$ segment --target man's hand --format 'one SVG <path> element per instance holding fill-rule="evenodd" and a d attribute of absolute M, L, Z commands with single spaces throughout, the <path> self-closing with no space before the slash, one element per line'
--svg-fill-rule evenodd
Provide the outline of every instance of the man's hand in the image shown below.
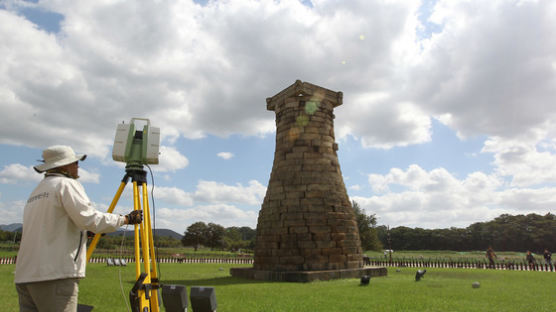
<path fill-rule="evenodd" d="M 126 224 L 139 224 L 142 222 L 143 218 L 143 214 L 142 210 L 134 210 L 127 215 L 125 216 L 126 220 Z"/>
<path fill-rule="evenodd" d="M 91 231 L 87 231 L 87 237 L 88 239 L 92 238 L 97 234 Z M 107 234 L 105 233 L 101 233 L 101 236 L 105 236 Z"/>

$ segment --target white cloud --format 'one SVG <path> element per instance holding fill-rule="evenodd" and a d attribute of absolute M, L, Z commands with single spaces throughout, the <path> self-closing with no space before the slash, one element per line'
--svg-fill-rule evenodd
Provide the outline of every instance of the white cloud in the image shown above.
<path fill-rule="evenodd" d="M 0 172 L 0 183 L 7 184 L 14 184 L 24 182 L 36 182 L 40 181 L 43 177 L 43 175 L 39 174 L 34 170 L 32 166 L 27 167 L 18 163 L 14 163 L 5 166 Z"/>
<path fill-rule="evenodd" d="M 398 64 L 402 55 L 413 49 L 416 2 L 393 1 L 386 7 L 379 2 L 355 1 L 341 5 L 332 1 L 317 1 L 311 9 L 297 1 L 242 1 L 210 2 L 204 7 L 189 1 L 159 2 L 150 1 L 128 4 L 104 2 L 82 3 L 71 1 L 41 2 L 34 6 L 64 14 L 60 33 L 54 35 L 46 33 L 12 11 L 3 10 L 0 26 L 3 43 L 0 53 L 6 61 L 0 69 L 0 94 L 10 116 L 0 120 L 2 136 L 0 142 L 38 147 L 63 140 L 78 150 L 103 158 L 109 151 L 116 123 L 134 116 L 150 118 L 153 124 L 161 126 L 162 137 L 172 143 L 180 136 L 199 138 L 209 134 L 224 136 L 236 133 L 251 135 L 269 134 L 275 130 L 273 115 L 265 110 L 265 98 L 273 95 L 299 78 L 345 92 L 347 105 L 341 109 L 349 116 L 356 116 L 362 109 L 371 114 L 366 118 L 339 122 L 353 125 L 352 133 L 367 145 L 391 146 L 418 143 L 428 140 L 428 118 L 409 102 L 394 97 L 383 105 L 375 105 L 368 111 L 365 101 L 352 105 L 351 99 L 364 98 L 367 93 L 399 88 Z M 376 127 L 369 128 L 369 121 L 381 121 L 380 117 L 388 117 L 383 126 L 394 127 L 394 131 L 373 131 Z M 340 64 L 343 59 L 347 60 L 347 65 Z"/>
<path fill-rule="evenodd" d="M 540 189 L 519 189 L 507 188 L 498 175 L 489 175 L 479 172 L 471 173 L 461 181 L 442 168 L 425 171 L 417 165 L 411 165 L 406 171 L 395 168 L 385 175 L 369 174 L 369 182 L 374 191 L 379 191 L 377 195 L 367 197 L 357 196 L 351 197 L 364 209 L 369 213 L 375 213 L 379 218 L 379 224 L 403 225 L 413 227 L 424 227 L 434 228 L 454 226 L 465 227 L 475 222 L 487 221 L 503 213 L 518 214 L 536 213 L 543 214 L 549 213 L 556 203 L 554 196 L 556 188 L 547 187 Z M 402 186 L 404 190 L 394 192 L 389 189 L 394 185 Z"/>
<path fill-rule="evenodd" d="M 366 147 L 388 148 L 430 141 L 430 116 L 451 116 L 441 119 L 463 136 L 478 134 L 513 136 L 530 130 L 555 117 L 556 108 L 551 101 L 555 83 L 556 22 L 552 17 L 556 7 L 553 2 L 479 1 L 438 0 L 429 21 L 443 26 L 428 39 L 417 38 L 417 30 L 423 28 L 418 19 L 420 2 L 390 1 L 385 6 L 383 1 L 314 1 L 311 9 L 297 1 L 217 1 L 201 6 L 189 1 L 159 2 L 151 1 L 129 4 L 105 2 L 83 3 L 62 0 L 31 5 L 64 14 L 59 35 L 48 34 L 15 13 L 16 3 L 1 11 L 0 33 L 3 39 L 0 53 L 5 61 L 0 69 L 0 96 L 7 112 L 1 120 L 1 143 L 41 146 L 61 139 L 80 150 L 99 157 L 106 155 L 112 142 L 115 123 L 133 116 L 147 117 L 161 128 L 163 137 L 172 143 L 179 137 L 200 138 L 210 133 L 223 136 L 238 133 L 250 135 L 274 132 L 273 115 L 264 110 L 264 100 L 299 78 L 343 92 L 345 105 L 337 109 L 337 126 L 339 137 L 353 135 Z"/>
<path fill-rule="evenodd" d="M 494 153 L 494 164 L 498 173 L 502 176 L 506 176 L 511 178 L 511 185 L 521 187 L 540 185 L 547 183 L 556 183 L 556 154 L 553 148 L 553 141 L 544 141 L 543 139 L 550 136 L 543 133 L 535 137 L 513 139 L 506 139 L 499 137 L 493 137 L 485 142 L 482 153 Z"/>
<path fill-rule="evenodd" d="M 462 136 L 483 135 L 506 137 L 517 137 L 556 118 L 556 107 L 553 103 L 553 95 L 556 84 L 556 72 L 550 67 L 556 58 L 556 20 L 552 18 L 556 11 L 556 3 L 552 1 L 541 1 L 521 3 L 514 1 L 467 1 L 439 0 L 431 16 L 431 21 L 442 25 L 442 31 L 433 35 L 429 40 L 423 42 L 424 49 L 418 63 L 408 70 L 411 83 L 408 89 L 410 97 L 427 112 L 436 116 L 450 116 L 447 124 L 458 131 Z"/>
<path fill-rule="evenodd" d="M 229 152 L 220 152 L 216 155 L 219 157 L 226 160 L 231 159 L 233 156 L 234 158 L 234 154 Z"/>
<path fill-rule="evenodd" d="M 175 204 L 181 206 L 186 207 L 193 206 L 194 202 L 192 195 L 178 188 L 174 187 L 164 187 L 158 186 L 154 188 L 154 195 L 157 200 L 161 200 L 167 203 Z"/>
<path fill-rule="evenodd" d="M 25 205 L 25 201 L 10 201 L 6 202 L 0 201 L 0 224 L 8 225 L 14 223 L 23 223 L 23 209 Z"/>
<path fill-rule="evenodd" d="M 151 166 L 154 171 L 163 172 L 174 171 L 185 168 L 189 165 L 189 161 L 186 156 L 182 155 L 175 147 L 165 146 L 160 146 L 159 164 Z"/>
<path fill-rule="evenodd" d="M 18 163 L 5 166 L 3 170 L 0 173 L 0 183 L 9 184 L 13 184 L 27 182 L 38 182 L 45 176 L 42 174 L 38 174 L 33 168 L 33 166 L 26 167 Z M 96 173 L 92 173 L 80 167 L 79 171 L 80 181 L 86 183 L 84 182 L 93 183 L 99 183 L 100 174 Z"/>
<path fill-rule="evenodd" d="M 155 186 L 154 191 L 154 197 L 157 202 L 160 201 L 167 205 L 173 205 L 181 208 L 190 207 L 200 202 L 204 204 L 212 205 L 216 205 L 233 203 L 243 205 L 252 206 L 259 210 L 266 192 L 266 187 L 258 182 L 252 179 L 246 187 L 238 183 L 235 185 L 229 185 L 214 181 L 200 181 L 196 186 L 195 192 L 191 193 L 177 187 Z M 132 198 L 132 188 L 128 186 L 124 190 L 121 199 L 125 201 Z M 149 184 L 148 189 L 148 196 L 151 197 L 151 187 Z"/>
<path fill-rule="evenodd" d="M 202 205 L 187 209 L 176 209 L 162 208 L 157 211 L 157 227 L 162 228 L 169 228 L 182 234 L 188 226 L 193 223 L 199 221 L 207 223 L 214 223 L 219 224 L 225 227 L 236 226 L 248 226 L 252 228 L 256 228 L 257 212 L 248 210 L 244 210 L 232 205 L 222 204 L 214 204 L 210 205 Z"/>
<path fill-rule="evenodd" d="M 195 200 L 198 201 L 212 203 L 234 203 L 252 205 L 260 205 L 264 197 L 267 188 L 258 182 L 259 181 L 251 180 L 248 186 L 244 186 L 239 183 L 233 186 L 213 181 L 200 181 L 197 186 L 194 196 Z"/>
<path fill-rule="evenodd" d="M 350 108 L 345 111 L 338 110 L 338 133 L 340 138 L 349 135 L 355 135 L 361 138 L 361 142 L 364 147 L 390 148 L 396 146 L 405 146 L 411 144 L 425 143 L 431 140 L 431 121 L 429 117 L 421 111 L 419 107 L 410 102 L 396 103 L 392 103 L 388 96 L 383 94 L 363 94 L 360 96 L 354 96 L 353 101 L 349 104 Z M 388 128 L 390 131 L 383 131 Z"/>
<path fill-rule="evenodd" d="M 458 187 L 458 181 L 448 172 L 442 168 L 435 169 L 428 173 L 417 165 L 413 164 L 405 172 L 400 169 L 396 168 L 391 169 L 387 175 L 369 174 L 369 182 L 374 191 L 380 193 L 389 191 L 389 185 L 394 184 L 400 185 L 415 191 L 436 192 L 442 192 L 449 188 L 453 188 Z"/>
<path fill-rule="evenodd" d="M 96 173 L 90 172 L 82 168 L 79 169 L 79 173 L 80 179 L 79 177 L 80 182 L 86 183 L 86 182 L 90 183 L 94 183 L 98 184 L 100 180 L 100 174 Z"/>

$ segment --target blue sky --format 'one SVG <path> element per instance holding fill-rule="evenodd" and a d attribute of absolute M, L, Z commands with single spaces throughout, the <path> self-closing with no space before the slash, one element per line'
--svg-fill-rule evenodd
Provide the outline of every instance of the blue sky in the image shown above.
<path fill-rule="evenodd" d="M 343 104 L 335 109 L 335 130 L 339 159 L 349 197 L 378 218 L 378 224 L 429 228 L 464 227 L 472 223 L 489 220 L 501 214 L 553 213 L 556 202 L 556 106 L 554 102 L 556 86 L 556 5 L 553 1 L 516 0 L 498 1 L 317 0 L 251 1 L 151 1 L 131 2 L 22 1 L 0 0 L 0 165 L 0 224 L 21 222 L 24 203 L 41 176 L 32 171 L 46 146 L 64 143 L 89 156 L 81 165 L 81 181 L 98 210 L 106 210 L 124 173 L 123 165 L 110 159 L 116 124 L 137 117 L 149 118 L 162 134 L 160 164 L 151 166 L 154 172 L 157 226 L 181 232 L 195 221 L 213 222 L 227 226 L 255 226 L 272 167 L 274 148 L 274 112 L 266 110 L 266 100 L 299 79 L 345 94 Z M 115 212 L 124 213 L 131 209 L 129 185 Z"/>

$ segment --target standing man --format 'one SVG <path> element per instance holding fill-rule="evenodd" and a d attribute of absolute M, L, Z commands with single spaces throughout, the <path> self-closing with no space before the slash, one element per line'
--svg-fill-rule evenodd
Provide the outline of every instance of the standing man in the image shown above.
<path fill-rule="evenodd" d="M 44 178 L 31 194 L 24 208 L 22 239 L 16 262 L 15 283 L 19 298 L 20 311 L 33 311 L 48 312 L 53 311 L 75 312 L 77 308 L 78 284 L 80 279 L 85 277 L 87 230 L 97 233 L 112 232 L 125 224 L 138 224 L 142 222 L 142 210 L 136 210 L 125 216 L 100 212 L 94 208 L 78 179 L 78 161 L 86 159 L 86 155 L 76 155 L 71 147 L 58 145 L 49 147 L 43 151 L 43 164 L 33 167 L 38 173 L 46 172 Z"/>
<path fill-rule="evenodd" d="M 489 268 L 495 268 L 495 263 L 494 259 L 497 257 L 492 247 L 490 246 L 489 246 L 486 252 L 486 257 L 488 258 L 489 262 Z"/>
<path fill-rule="evenodd" d="M 530 270 L 534 269 L 534 267 L 536 263 L 536 261 L 531 251 L 529 249 L 526 254 L 526 259 L 528 263 Z"/>
<path fill-rule="evenodd" d="M 553 265 L 552 264 L 551 255 L 552 255 L 550 251 L 546 248 L 545 249 L 543 253 L 543 256 L 545 260 L 545 264 L 549 266 Z"/>

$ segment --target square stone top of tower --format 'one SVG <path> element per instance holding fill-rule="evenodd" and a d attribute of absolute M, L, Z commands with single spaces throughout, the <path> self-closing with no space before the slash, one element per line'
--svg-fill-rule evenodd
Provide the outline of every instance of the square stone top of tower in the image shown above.
<path fill-rule="evenodd" d="M 266 99 L 267 105 L 267 110 L 275 111 L 276 104 L 283 102 L 286 98 L 297 97 L 303 97 L 310 100 L 314 98 L 318 98 L 318 100 L 325 100 L 330 101 L 333 105 L 334 108 L 342 104 L 343 98 L 343 92 L 337 92 L 312 84 L 308 82 L 303 82 L 300 80 L 296 80 L 293 84 L 286 88 L 275 95 Z"/>

